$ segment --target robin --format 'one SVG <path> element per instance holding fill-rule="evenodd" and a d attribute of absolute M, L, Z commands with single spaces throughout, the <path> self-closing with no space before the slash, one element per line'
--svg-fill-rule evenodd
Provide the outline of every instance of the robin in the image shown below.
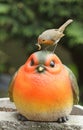
<path fill-rule="evenodd" d="M 72 22 L 74 21 L 71 19 L 68 20 L 61 26 L 57 29 L 49 29 L 43 32 L 43 33 L 39 35 L 38 39 L 38 43 L 36 44 L 39 48 L 38 47 L 39 51 L 41 49 L 41 45 L 47 45 L 45 46 L 55 45 L 54 52 L 55 50 L 55 49 L 57 45 L 57 44 L 64 35 L 64 33 L 63 33 L 66 27 Z"/>

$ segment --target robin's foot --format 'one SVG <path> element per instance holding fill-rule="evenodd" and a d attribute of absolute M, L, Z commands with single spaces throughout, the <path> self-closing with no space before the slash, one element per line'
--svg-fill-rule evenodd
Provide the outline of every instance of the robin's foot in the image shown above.
<path fill-rule="evenodd" d="M 17 115 L 18 120 L 23 121 L 27 121 L 28 119 L 22 115 L 20 114 Z"/>
<path fill-rule="evenodd" d="M 58 118 L 57 122 L 59 123 L 63 123 L 67 121 L 68 121 L 68 117 L 60 117 L 62 118 Z"/>

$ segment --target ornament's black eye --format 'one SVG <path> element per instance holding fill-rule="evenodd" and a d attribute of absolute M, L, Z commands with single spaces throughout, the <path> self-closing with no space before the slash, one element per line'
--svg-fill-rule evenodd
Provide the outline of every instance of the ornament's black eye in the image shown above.
<path fill-rule="evenodd" d="M 55 62 L 53 61 L 51 61 L 50 64 L 51 67 L 54 67 L 55 66 Z"/>
<path fill-rule="evenodd" d="M 34 60 L 32 58 L 30 64 L 32 67 L 34 64 Z"/>

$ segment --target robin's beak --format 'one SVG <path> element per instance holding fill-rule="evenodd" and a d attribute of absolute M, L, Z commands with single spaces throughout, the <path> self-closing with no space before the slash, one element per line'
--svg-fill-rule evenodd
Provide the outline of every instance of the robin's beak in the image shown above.
<path fill-rule="evenodd" d="M 38 65 L 37 69 L 36 67 L 38 73 L 43 73 L 46 69 L 44 65 Z"/>
<path fill-rule="evenodd" d="M 34 44 L 37 46 L 38 46 L 38 50 L 41 50 L 41 45 L 38 43 Z"/>

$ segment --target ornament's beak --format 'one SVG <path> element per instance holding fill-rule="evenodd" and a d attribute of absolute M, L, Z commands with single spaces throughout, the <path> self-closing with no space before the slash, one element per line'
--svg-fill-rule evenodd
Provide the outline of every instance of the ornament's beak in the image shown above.
<path fill-rule="evenodd" d="M 41 73 L 45 71 L 46 69 L 44 65 L 38 65 L 37 69 L 36 67 L 38 73 Z"/>

